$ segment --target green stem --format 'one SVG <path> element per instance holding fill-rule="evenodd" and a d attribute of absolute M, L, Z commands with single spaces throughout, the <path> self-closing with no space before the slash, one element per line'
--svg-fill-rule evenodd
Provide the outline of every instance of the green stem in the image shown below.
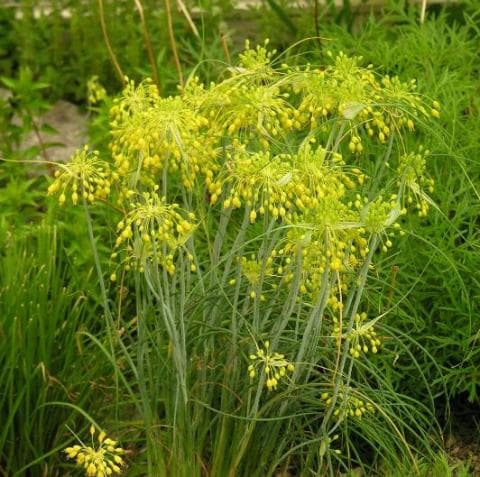
<path fill-rule="evenodd" d="M 352 309 L 347 311 L 346 313 L 350 313 L 349 321 L 346 332 L 347 339 L 344 342 L 341 353 L 342 353 L 339 367 L 336 371 L 335 379 L 333 389 L 332 399 L 321 425 L 321 431 L 326 435 L 328 435 L 326 431 L 329 421 L 332 417 L 340 389 L 346 362 L 349 355 L 349 341 L 348 337 L 353 328 L 356 313 L 357 313 L 363 293 L 369 268 L 372 261 L 373 255 L 377 247 L 380 238 L 376 235 L 372 238 L 368 255 L 361 269 L 357 288 L 351 291 L 350 295 L 355 297 L 353 301 Z"/>

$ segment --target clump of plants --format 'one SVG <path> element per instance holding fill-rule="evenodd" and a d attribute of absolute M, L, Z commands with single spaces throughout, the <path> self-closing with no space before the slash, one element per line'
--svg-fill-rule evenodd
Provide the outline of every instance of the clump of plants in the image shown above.
<path fill-rule="evenodd" d="M 205 85 L 192 75 L 176 96 L 161 97 L 153 81 L 129 82 L 111 108 L 109 156 L 85 148 L 58 169 L 48 191 L 64 206 L 83 206 L 103 297 L 107 335 L 91 338 L 113 367 L 117 415 L 122 415 L 122 441 L 133 443 L 125 460 L 152 475 L 274 475 L 277 471 L 325 475 L 358 466 L 379 470 L 379 455 L 392 465 L 408 462 L 415 468 L 411 445 L 428 453 L 431 419 L 425 406 L 394 392 L 381 372 L 383 340 L 377 324 L 389 314 L 365 299 L 364 291 L 374 275 L 376 263 L 394 247 L 404 215 L 415 214 L 423 219 L 428 213 L 434 184 L 427 174 L 428 151 L 419 144 L 408 151 L 406 138 L 441 114 L 437 101 L 427 103 L 416 92 L 415 82 L 376 74 L 372 66 L 361 67 L 361 58 L 328 55 L 326 64 L 291 67 L 265 45 L 252 48 L 247 44 L 237 66 L 229 67 L 217 82 Z M 100 461 L 93 471 L 78 446 L 66 450 L 91 475 L 104 475 L 111 466 Z M 97 208 L 109 209 L 98 216 L 110 221 L 111 237 L 94 235 Z M 98 257 L 97 242 L 111 240 L 111 255 L 108 267 Z"/>

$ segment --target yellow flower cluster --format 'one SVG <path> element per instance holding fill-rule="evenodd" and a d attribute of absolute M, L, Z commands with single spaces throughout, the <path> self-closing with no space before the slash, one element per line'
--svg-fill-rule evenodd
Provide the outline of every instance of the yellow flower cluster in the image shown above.
<path fill-rule="evenodd" d="M 333 191 L 328 192 L 320 199 L 315 196 L 313 204 L 302 212 L 288 215 L 286 222 L 289 228 L 282 241 L 280 249 L 273 250 L 271 255 L 279 275 L 284 274 L 287 284 L 293 277 L 293 269 L 299 265 L 298 257 L 301 253 L 302 283 L 300 291 L 314 292 L 318 290 L 318 285 L 322 283 L 322 276 L 326 270 L 343 273 L 355 270 L 363 261 L 369 251 L 368 236 L 373 233 L 382 235 L 382 250 L 387 251 L 393 244 L 392 239 L 398 230 L 401 235 L 400 225 L 394 222 L 401 213 L 395 195 L 385 201 L 381 196 L 371 201 L 356 194 L 355 200 L 346 200 L 345 195 L 346 190 L 342 182 L 331 179 L 331 183 L 337 185 Z M 332 309 L 338 309 L 340 304 L 333 293 Z M 315 190 L 310 185 L 309 190 Z"/>
<path fill-rule="evenodd" d="M 372 100 L 372 91 L 375 86 L 375 77 L 371 69 L 358 67 L 361 58 L 349 57 L 341 52 L 335 59 L 334 64 L 322 69 L 314 69 L 308 68 L 297 75 L 293 86 L 295 91 L 300 93 L 304 96 L 298 109 L 303 113 L 302 120 L 313 129 L 333 115 L 338 115 L 352 121 L 358 113 L 366 108 Z"/>
<path fill-rule="evenodd" d="M 87 85 L 87 98 L 89 105 L 93 105 L 97 104 L 102 101 L 107 97 L 107 93 L 105 89 L 101 84 L 99 80 L 98 76 L 94 75 L 88 80 Z"/>
<path fill-rule="evenodd" d="M 340 52 L 332 64 L 322 69 L 307 68 L 303 71 L 293 71 L 291 77 L 292 89 L 303 97 L 298 109 L 301 114 L 301 122 L 314 130 L 320 127 L 331 117 L 342 117 L 350 122 L 350 134 L 349 151 L 360 154 L 364 149 L 359 131 L 364 130 L 369 138 L 375 138 L 381 143 L 385 143 L 392 133 L 406 126 L 411 132 L 414 128 L 414 119 L 419 115 L 427 116 L 427 112 L 419 96 L 415 94 L 416 82 L 403 83 L 396 77 L 384 76 L 379 80 L 372 70 L 372 66 L 365 68 L 359 66 L 362 57 L 350 57 Z M 438 117 L 439 105 L 436 101 L 431 113 L 433 117 Z"/>
<path fill-rule="evenodd" d="M 284 257 L 280 270 L 288 273 L 287 282 L 293 277 L 293 269 L 300 265 L 302 270 L 302 291 L 316 292 L 322 281 L 322 276 L 326 270 L 333 272 L 344 272 L 354 269 L 361 262 L 368 252 L 368 243 L 365 237 L 365 230 L 359 221 L 359 214 L 341 200 L 327 196 L 320 200 L 315 208 L 306 210 L 302 217 L 303 222 L 299 221 L 292 223 L 283 241 L 283 247 L 274 251 L 277 257 Z M 301 266 L 298 262 L 299 253 L 301 257 Z"/>
<path fill-rule="evenodd" d="M 60 169 L 55 172 L 55 178 L 48 190 L 49 195 L 57 194 L 60 205 L 64 205 L 69 198 L 75 206 L 81 198 L 92 204 L 96 199 L 105 200 L 110 193 L 112 180 L 118 178 L 116 173 L 110 174 L 108 164 L 100 159 L 98 151 L 90 151 L 87 145 L 81 150 L 79 150 L 73 155 L 68 163 L 59 165 Z"/>
<path fill-rule="evenodd" d="M 264 41 L 264 46 L 258 45 L 254 48 L 251 48 L 248 39 L 245 43 L 245 51 L 239 55 L 239 67 L 233 70 L 236 74 L 248 79 L 252 79 L 257 82 L 260 83 L 270 80 L 278 73 L 276 71 L 271 65 L 272 60 L 277 50 L 268 50 L 269 39 Z"/>
<path fill-rule="evenodd" d="M 77 465 L 81 466 L 85 471 L 87 477 L 106 477 L 115 474 L 120 474 L 125 463 L 123 457 L 125 450 L 118 446 L 117 442 L 107 437 L 105 432 L 101 431 L 97 437 L 98 444 L 95 444 L 94 437 L 96 430 L 92 425 L 90 429 L 91 439 L 91 447 L 84 444 L 67 447 L 64 451 L 67 455 L 67 459 L 75 459 Z"/>
<path fill-rule="evenodd" d="M 200 80 L 197 76 L 191 76 L 187 81 L 182 91 L 182 98 L 185 104 L 189 106 L 193 111 L 205 110 L 216 98 L 217 102 L 219 98 L 212 97 L 208 95 L 208 90 L 205 86 Z M 214 84 L 212 81 L 211 88 Z M 213 124 L 209 124 L 210 128 Z M 212 117 L 214 116 L 212 113 Z"/>
<path fill-rule="evenodd" d="M 251 354 L 249 359 L 253 362 L 248 367 L 248 374 L 251 379 L 255 378 L 259 373 L 264 372 L 266 378 L 265 385 L 269 391 L 276 389 L 280 380 L 286 377 L 287 372 L 294 372 L 294 365 L 286 360 L 283 354 L 280 354 L 269 350 L 270 346 L 269 341 L 266 341 L 263 348 L 257 348 L 256 354 Z"/>
<path fill-rule="evenodd" d="M 303 212 L 320 207 L 325 201 L 341 201 L 348 189 L 353 188 L 365 180 L 365 175 L 357 168 L 352 169 L 349 173 L 345 172 L 342 156 L 337 153 L 332 154 L 331 161 L 327 158 L 328 154 L 323 147 L 312 148 L 311 144 L 308 142 L 301 146 L 296 154 L 283 153 L 273 156 L 268 152 L 257 152 L 250 155 L 244 148 L 234 153 L 228 153 L 226 167 L 220 179 L 212 185 L 210 192 L 218 195 L 218 182 L 224 184 L 226 191 L 226 198 L 223 203 L 224 208 L 239 208 L 245 205 L 251 209 L 250 222 L 254 224 L 258 216 L 268 215 L 274 219 L 287 219 L 294 223 Z"/>
<path fill-rule="evenodd" d="M 174 258 L 178 249 L 183 246 L 195 229 L 195 213 L 182 211 L 177 204 L 167 204 L 164 198 L 159 196 L 157 190 L 137 194 L 132 191 L 128 194 L 130 198 L 129 209 L 124 219 L 117 224 L 118 235 L 115 244 L 117 248 L 123 246 L 127 253 L 126 264 L 128 270 L 132 263 L 141 271 L 146 262 L 154 258 L 172 275 L 175 271 Z"/>
<path fill-rule="evenodd" d="M 296 128 L 300 128 L 302 124 L 297 120 L 299 113 L 288 101 L 289 93 L 283 93 L 276 84 L 256 85 L 236 83 L 227 83 L 218 87 L 224 99 L 221 109 L 217 114 L 215 120 L 229 136 L 238 134 L 242 141 L 251 141 L 268 150 L 271 141 L 281 141 L 281 136 Z"/>
<path fill-rule="evenodd" d="M 322 67 L 276 67 L 267 43 L 252 49 L 248 43 L 237 67 L 228 68 L 220 82 L 204 85 L 195 77 L 190 78 L 182 92 L 175 96 L 161 97 L 153 81 L 147 80 L 137 85 L 128 78 L 122 95 L 113 101 L 111 112 L 111 165 L 100 160 L 98 153 L 85 150 L 76 153 L 69 164 L 61 165 L 49 190 L 63 204 L 69 199 L 74 205 L 81 199 L 89 203 L 108 197 L 114 183 L 116 206 L 124 211 L 124 219 L 119 222 L 115 254 L 126 253 L 125 266 L 140 269 L 153 259 L 171 274 L 175 273 L 175 255 L 195 230 L 195 215 L 181 209 L 180 204 L 184 198 L 190 207 L 218 206 L 228 209 L 229 227 L 237 222 L 243 211 L 251 225 L 246 234 L 253 234 L 260 228 L 254 225 L 261 220 L 268 225 L 274 220 L 282 223 L 282 231 L 268 262 L 268 273 L 288 283 L 293 279 L 295 269 L 301 261 L 301 293 L 316 293 L 325 271 L 341 274 L 355 270 L 364 260 L 369 251 L 369 237 L 373 234 L 381 235 L 383 251 L 390 249 L 397 218 L 413 205 L 422 217 L 428 212 L 429 199 L 424 190 L 431 192 L 434 183 L 426 176 L 425 152 L 398 157 L 393 141 L 414 131 L 417 120 L 439 115 L 440 105 L 434 101 L 429 113 L 415 91 L 415 82 L 402 83 L 398 78 L 377 75 L 371 67 L 360 67 L 361 59 L 341 53 Z M 382 149 L 390 151 L 380 174 L 370 174 L 374 169 L 368 164 L 361 170 L 358 154 L 368 151 L 370 157 L 383 157 L 376 153 Z M 240 265 L 251 286 L 261 274 L 258 265 L 242 259 Z M 90 85 L 96 100 L 102 95 L 93 78 Z M 342 305 L 332 294 L 332 311 Z M 171 203 L 157 193 L 159 184 Z"/>
<path fill-rule="evenodd" d="M 302 212 L 319 207 L 327 198 L 335 201 L 340 200 L 346 195 L 347 189 L 354 188 L 357 181 L 361 184 L 363 176 L 359 169 L 354 169 L 349 173 L 345 170 L 343 158 L 339 153 L 330 153 L 320 146 L 314 148 L 311 143 L 315 141 L 313 137 L 307 142 L 302 144 L 295 155 L 284 155 L 290 160 L 292 180 L 290 184 L 291 195 L 297 208 Z"/>
<path fill-rule="evenodd" d="M 428 149 L 424 151 L 421 147 L 418 153 L 412 153 L 404 155 L 399 159 L 399 164 L 397 169 L 398 179 L 398 184 L 402 192 L 405 207 L 414 206 L 419 216 L 424 217 L 427 215 L 431 201 L 424 191 L 432 193 L 434 189 L 434 183 L 433 179 L 429 178 L 426 173 L 426 157 L 429 153 Z"/>
<path fill-rule="evenodd" d="M 350 348 L 350 354 L 355 358 L 359 358 L 362 352 L 367 353 L 370 351 L 375 354 L 377 353 L 381 342 L 376 333 L 374 323 L 367 321 L 367 314 L 364 312 L 355 314 L 353 328 L 348 335 L 340 328 L 337 318 L 333 318 L 334 325 L 333 332 L 333 336 L 341 336 L 349 340 Z"/>
<path fill-rule="evenodd" d="M 272 257 L 268 257 L 263 264 L 262 260 L 257 259 L 253 254 L 248 258 L 244 256 L 240 258 L 240 264 L 242 275 L 246 277 L 249 283 L 254 286 L 258 284 L 262 276 L 265 278 L 267 276 L 271 276 L 273 272 L 272 265 L 273 261 Z"/>
<path fill-rule="evenodd" d="M 159 98 L 158 90 L 152 80 L 148 78 L 139 85 L 137 86 L 134 81 L 125 77 L 125 86 L 120 96 L 114 99 L 110 112 L 112 119 L 112 127 L 115 128 L 127 118 L 146 110 L 153 106 Z"/>
<path fill-rule="evenodd" d="M 382 195 L 368 203 L 364 204 L 361 210 L 361 216 L 368 231 L 372 233 L 381 234 L 395 223 L 396 219 L 404 212 L 400 209 L 396 195 L 392 195 L 391 197 L 385 200 Z"/>
<path fill-rule="evenodd" d="M 259 152 L 251 154 L 241 151 L 237 156 L 230 155 L 229 160 L 226 165 L 225 176 L 222 181 L 228 190 L 223 204 L 223 208 L 239 208 L 245 205 L 251 209 L 250 220 L 253 224 L 259 215 L 267 214 L 275 219 L 285 217 L 292 206 L 289 184 L 290 180 L 290 169 L 285 161 L 279 156 L 271 157 L 269 152 Z"/>
<path fill-rule="evenodd" d="M 110 147 L 118 172 L 123 175 L 141 172 L 149 177 L 157 178 L 165 168 L 174 173 L 179 170 L 183 185 L 188 190 L 192 189 L 199 174 L 206 174 L 216 172 L 218 168 L 214 160 L 217 154 L 216 145 L 216 136 L 209 127 L 209 121 L 180 96 L 163 98 L 159 97 L 156 87 L 149 82 L 145 82 L 137 86 L 129 82 L 121 99 L 115 103 L 111 110 L 112 119 L 111 123 L 113 140 Z"/>
<path fill-rule="evenodd" d="M 352 390 L 348 391 L 340 391 L 337 396 L 335 407 L 333 414 L 340 421 L 349 417 L 356 418 L 360 418 L 366 414 L 375 412 L 375 408 L 372 403 L 356 397 L 352 395 Z M 321 394 L 321 399 L 327 407 L 331 406 L 333 402 L 332 395 L 328 391 Z"/>

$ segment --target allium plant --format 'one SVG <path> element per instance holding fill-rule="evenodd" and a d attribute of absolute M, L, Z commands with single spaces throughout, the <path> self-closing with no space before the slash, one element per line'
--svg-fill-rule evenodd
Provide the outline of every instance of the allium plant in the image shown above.
<path fill-rule="evenodd" d="M 427 152 L 420 145 L 416 151 L 404 150 L 405 137 L 440 112 L 438 102 L 428 105 L 415 91 L 415 83 L 376 74 L 372 66 L 361 67 L 361 58 L 329 55 L 326 65 L 295 67 L 280 63 L 266 45 L 250 48 L 248 44 L 236 67 L 228 67 L 219 82 L 205 85 L 192 76 L 176 97 L 163 98 L 149 79 L 136 86 L 131 80 L 112 106 L 110 156 L 84 150 L 59 171 L 49 190 L 63 204 L 84 205 L 104 298 L 109 344 L 102 347 L 115 368 L 116 381 L 142 420 L 138 463 L 145 459 L 149 475 L 266 476 L 281 470 L 320 475 L 362 463 L 362 439 L 382 456 L 409 455 L 408 439 L 421 427 L 415 415 L 409 424 L 401 420 L 413 409 L 390 404 L 378 369 L 369 376 L 369 365 L 382 351 L 382 339 L 376 328 L 388 310 L 371 309 L 362 297 L 376 258 L 389 252 L 402 230 L 398 220 L 407 213 L 427 215 L 433 183 L 426 173 Z M 93 207 L 110 207 L 115 218 L 110 270 L 103 269 L 95 248 L 91 211 Z"/>

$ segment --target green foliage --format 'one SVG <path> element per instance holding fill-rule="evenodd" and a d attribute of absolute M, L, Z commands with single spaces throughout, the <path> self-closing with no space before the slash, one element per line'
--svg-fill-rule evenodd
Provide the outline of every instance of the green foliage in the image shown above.
<path fill-rule="evenodd" d="M 41 139 L 41 132 L 50 132 L 51 128 L 47 124 L 40 126 L 37 118 L 48 109 L 49 105 L 43 98 L 43 93 L 49 86 L 45 83 L 34 81 L 30 68 L 22 68 L 18 73 L 18 77 L 0 77 L 0 83 L 8 89 L 3 98 L 0 98 L 0 161 L 0 204 L 2 220 L 18 226 L 39 218 L 45 210 L 45 197 L 40 188 L 39 184 L 43 182 L 38 177 L 39 171 L 43 172 L 37 164 L 27 164 L 29 160 L 41 158 L 47 159 L 46 152 L 50 145 Z M 34 134 L 37 140 L 35 144 L 27 148 L 22 146 L 22 142 L 28 134 Z"/>
<path fill-rule="evenodd" d="M 21 140 L 27 133 L 34 132 L 39 137 L 41 127 L 37 124 L 38 116 L 48 110 L 49 104 L 42 98 L 42 91 L 49 87 L 48 83 L 39 82 L 34 80 L 31 70 L 27 67 L 20 69 L 17 77 L 10 78 L 4 76 L 0 77 L 0 82 L 8 89 L 5 98 L 0 99 L 0 116 L 3 127 L 0 134 L 2 142 L 0 149 L 0 154 L 5 158 L 11 159 L 15 154 L 20 144 Z M 30 159 L 45 152 L 46 147 L 39 138 L 39 144 L 26 150 L 22 151 L 22 158 Z"/>
<path fill-rule="evenodd" d="M 468 462 L 453 462 L 451 458 L 444 452 L 438 452 L 430 462 L 419 458 L 417 463 L 419 471 L 418 475 L 421 477 L 473 477 L 475 474 Z M 411 463 L 408 462 L 396 468 L 390 468 L 388 467 L 383 470 L 386 477 L 402 477 L 410 474 L 411 468 Z"/>
<path fill-rule="evenodd" d="M 12 67 L 17 68 L 30 67 L 35 78 L 50 85 L 49 98 L 53 101 L 60 98 L 81 101 L 86 98 L 86 85 L 91 76 L 96 75 L 111 94 L 121 87 L 106 48 L 99 15 L 99 2 L 95 0 L 83 2 L 67 0 L 55 0 L 44 6 L 33 0 L 22 0 L 16 8 L 4 9 L 11 14 L 6 14 L 4 36 L 10 52 L 9 62 L 0 60 L 0 74 L 12 75 Z M 148 62 L 139 14 L 134 2 L 127 0 L 103 0 L 106 29 L 112 48 L 125 75 L 135 79 L 151 76 L 152 72 Z M 188 46 L 181 51 L 183 68 L 190 69 L 196 65 L 204 48 L 217 44 L 217 57 L 224 57 L 219 42 L 219 26 L 223 11 L 212 3 L 200 5 L 204 13 L 207 6 L 213 14 L 203 15 L 194 21 L 197 25 L 195 35 L 190 24 L 191 18 L 175 15 L 174 26 L 177 39 Z M 165 13 L 154 0 L 141 0 L 155 56 L 164 88 L 169 91 L 175 88 L 178 80 L 171 58 Z M 226 7 L 228 2 L 223 2 L 222 7 Z"/>
<path fill-rule="evenodd" d="M 3 424 L 0 436 L 0 469 L 6 475 L 58 475 L 51 464 L 59 460 L 54 451 L 64 446 L 68 439 L 64 431 L 64 423 L 73 423 L 76 416 L 73 411 L 49 406 L 50 401 L 63 401 L 86 407 L 100 400 L 99 370 L 103 366 L 89 350 L 78 331 L 87 329 L 101 334 L 98 315 L 89 303 L 88 290 L 83 291 L 77 282 L 75 287 L 70 286 L 55 229 L 44 225 L 23 229 L 17 229 L 15 235 L 5 230 L 0 263 L 0 331 L 4 345 L 0 347 L 1 376 L 2 390 L 0 394 L 0 406 Z"/>
<path fill-rule="evenodd" d="M 0 71 L 5 75 L 9 76 L 13 73 L 15 62 L 13 52 L 14 52 L 15 44 L 14 33 L 11 27 L 14 16 L 14 10 L 7 8 L 0 8 Z"/>

